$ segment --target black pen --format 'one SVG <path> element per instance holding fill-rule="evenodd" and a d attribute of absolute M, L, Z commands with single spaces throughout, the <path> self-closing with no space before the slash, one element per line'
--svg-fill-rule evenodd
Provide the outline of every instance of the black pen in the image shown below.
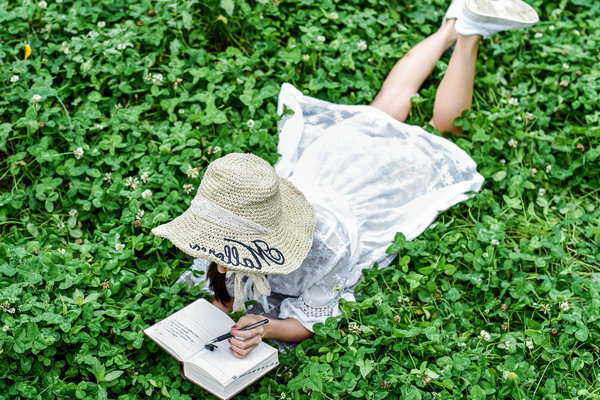
<path fill-rule="evenodd" d="M 229 338 L 233 336 L 230 332 L 225 334 L 217 337 L 207 344 L 204 347 L 210 350 L 214 350 L 214 347 L 213 343 L 219 342 Z M 240 329 L 238 330 L 242 331 L 245 331 L 253 329 L 268 323 L 268 319 L 265 319 L 260 321 Z"/>

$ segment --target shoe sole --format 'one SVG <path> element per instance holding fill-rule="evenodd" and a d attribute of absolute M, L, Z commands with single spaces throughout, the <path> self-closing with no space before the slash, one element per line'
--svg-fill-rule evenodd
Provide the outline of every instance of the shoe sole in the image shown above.
<path fill-rule="evenodd" d="M 474 21 L 482 23 L 489 23 L 507 26 L 514 28 L 523 28 L 531 26 L 539 21 L 539 17 L 536 11 L 525 2 L 518 0 L 466 0 L 463 11 L 466 15 Z"/>

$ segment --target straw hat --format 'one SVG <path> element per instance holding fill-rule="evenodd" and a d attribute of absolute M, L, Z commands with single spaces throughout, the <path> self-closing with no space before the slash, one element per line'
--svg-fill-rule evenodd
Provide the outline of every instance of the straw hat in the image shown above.
<path fill-rule="evenodd" d="M 243 309 L 244 296 L 241 287 L 241 278 L 247 275 L 253 279 L 255 294 L 267 295 L 271 292 L 264 274 L 287 274 L 297 269 L 305 258 L 312 245 L 314 228 L 316 222 L 313 209 L 302 193 L 290 182 L 278 176 L 272 166 L 261 158 L 251 154 L 232 153 L 218 159 L 209 165 L 189 209 L 177 218 L 152 230 L 155 235 L 169 240 L 178 248 L 194 258 L 205 258 L 236 272 L 236 288 L 234 309 Z"/>

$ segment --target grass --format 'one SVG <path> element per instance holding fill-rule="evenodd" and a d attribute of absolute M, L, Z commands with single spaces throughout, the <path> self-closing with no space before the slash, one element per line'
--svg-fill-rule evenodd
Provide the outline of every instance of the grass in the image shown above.
<path fill-rule="evenodd" d="M 205 392 L 179 377 L 177 362 L 143 336 L 141 330 L 201 296 L 200 291 L 173 284 L 191 262 L 168 243 L 151 236 L 150 229 L 182 213 L 187 207 L 209 161 L 229 152 L 252 152 L 271 162 L 277 161 L 276 98 L 281 83 L 289 81 L 308 95 L 343 104 L 368 104 L 395 61 L 438 26 L 446 6 L 443 0 L 427 0 L 414 4 L 402 1 L 254 1 L 94 2 L 65 0 L 1 2 L 0 55 L 0 162 L 0 320 L 0 398 L 161 398 L 186 399 L 207 397 Z M 532 29 L 495 35 L 480 48 L 474 106 L 457 121 L 467 133 L 451 139 L 473 156 L 487 181 L 477 196 L 445 212 L 419 238 L 407 243 L 400 234 L 390 240 L 390 254 L 399 254 L 392 267 L 365 270 L 357 303 L 342 303 L 342 316 L 316 328 L 316 336 L 280 358 L 283 365 L 240 395 L 249 398 L 558 399 L 599 399 L 600 282 L 599 75 L 600 8 L 594 1 L 533 2 L 542 20 Z M 443 58 L 416 98 L 408 122 L 421 125 L 431 113 L 436 87 L 449 59 Z"/>

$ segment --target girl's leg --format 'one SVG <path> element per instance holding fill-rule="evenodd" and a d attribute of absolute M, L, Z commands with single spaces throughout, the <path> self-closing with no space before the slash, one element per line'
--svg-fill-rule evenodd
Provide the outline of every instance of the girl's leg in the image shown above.
<path fill-rule="evenodd" d="M 416 45 L 396 63 L 386 78 L 379 92 L 371 104 L 371 106 L 377 107 L 400 121 L 404 121 L 408 115 L 411 105 L 410 100 L 417 92 L 420 86 L 429 75 L 442 54 L 456 42 L 458 35 L 454 28 L 455 20 L 450 19 L 436 32 Z"/>
<path fill-rule="evenodd" d="M 469 36 L 459 35 L 455 47 L 445 74 L 437 90 L 434 106 L 433 117 L 430 123 L 437 129 L 442 132 L 448 131 L 457 134 L 462 133 L 462 129 L 453 124 L 454 119 L 460 116 L 464 110 L 470 109 L 473 95 L 473 88 L 477 55 L 479 45 L 482 38 L 480 35 L 471 35 Z"/>

